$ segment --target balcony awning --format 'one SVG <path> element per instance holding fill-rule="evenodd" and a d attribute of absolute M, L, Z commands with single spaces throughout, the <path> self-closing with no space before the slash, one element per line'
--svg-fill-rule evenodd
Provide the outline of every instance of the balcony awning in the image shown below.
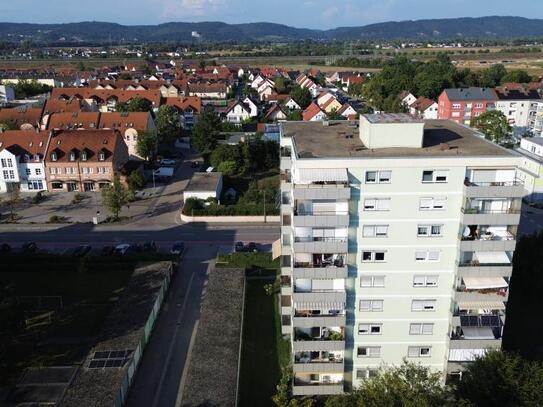
<path fill-rule="evenodd" d="M 480 309 L 491 310 L 505 310 L 505 305 L 503 301 L 458 301 L 457 304 L 460 310 L 476 310 Z"/>
<path fill-rule="evenodd" d="M 315 310 L 320 309 L 339 310 L 341 311 L 345 309 L 345 303 L 339 302 L 332 302 L 328 303 L 324 302 L 301 302 L 297 303 L 294 303 L 294 308 L 297 310 Z"/>
<path fill-rule="evenodd" d="M 449 349 L 449 361 L 454 362 L 459 362 L 474 361 L 478 357 L 483 357 L 486 351 L 485 349 Z"/>
<path fill-rule="evenodd" d="M 495 339 L 492 329 L 489 327 L 461 327 L 464 334 L 464 339 Z"/>
<path fill-rule="evenodd" d="M 494 288 L 504 288 L 508 287 L 508 284 L 503 277 L 462 277 L 467 290 L 483 289 Z"/>
<path fill-rule="evenodd" d="M 501 251 L 497 251 L 483 252 L 478 251 L 474 253 L 474 260 L 477 260 L 481 264 L 509 264 L 510 260 L 506 252 Z"/>
<path fill-rule="evenodd" d="M 320 169 L 307 169 L 303 168 L 298 170 L 298 182 L 303 184 L 307 184 L 317 182 L 348 182 L 348 177 L 346 168 Z"/>
<path fill-rule="evenodd" d="M 278 239 L 272 243 L 272 260 L 274 260 L 281 256 L 281 241 L 282 240 Z"/>

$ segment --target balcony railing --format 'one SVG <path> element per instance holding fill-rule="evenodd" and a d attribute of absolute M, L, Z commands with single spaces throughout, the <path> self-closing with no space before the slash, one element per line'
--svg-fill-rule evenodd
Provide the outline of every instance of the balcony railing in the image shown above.
<path fill-rule="evenodd" d="M 493 234 L 495 233 L 484 234 L 476 236 L 461 236 L 461 240 L 464 241 L 507 241 L 516 240 L 516 235 L 510 232 L 505 233 L 507 234 Z"/>
<path fill-rule="evenodd" d="M 294 363 L 301 364 L 322 363 L 343 363 L 344 361 L 343 357 L 337 357 L 331 356 L 328 358 L 315 358 L 299 356 L 300 357 L 295 357 L 294 362 Z"/>
<path fill-rule="evenodd" d="M 516 209 L 494 210 L 492 210 L 478 208 L 462 208 L 461 211 L 465 214 L 520 214 L 522 210 Z"/>
<path fill-rule="evenodd" d="M 480 263 L 479 261 L 475 260 L 472 260 L 468 261 L 460 261 L 458 262 L 458 266 L 463 267 L 503 267 L 512 266 L 512 262 L 502 263 Z"/>
<path fill-rule="evenodd" d="M 347 211 L 308 211 L 296 209 L 294 209 L 294 216 L 332 216 L 347 215 L 350 213 Z"/>
<path fill-rule="evenodd" d="M 346 265 L 344 259 L 335 259 L 335 260 L 328 262 L 329 261 L 317 262 L 295 262 L 294 264 L 294 268 L 338 268 L 345 267 Z"/>
<path fill-rule="evenodd" d="M 486 182 L 475 182 L 467 181 L 467 180 L 463 183 L 468 187 L 493 187 L 495 186 L 504 187 L 521 186 L 525 184 L 522 181 L 518 180 L 510 181 L 506 181 L 498 182 L 500 181 Z"/>
<path fill-rule="evenodd" d="M 347 238 L 345 237 L 295 237 L 294 241 L 297 242 L 301 243 L 314 242 L 334 242 L 343 243 L 347 242 Z"/>
<path fill-rule="evenodd" d="M 308 311 L 303 310 L 301 311 L 295 310 L 294 318 L 295 317 L 307 317 L 309 318 L 316 317 L 314 318 L 332 317 L 344 316 L 345 314 L 344 312 L 330 313 L 326 314 L 320 313 L 317 314 L 313 312 L 319 310 L 306 310 Z"/>
<path fill-rule="evenodd" d="M 341 380 L 334 381 L 318 382 L 312 382 L 295 379 L 294 382 L 294 386 L 332 386 L 343 385 L 343 381 Z"/>
<path fill-rule="evenodd" d="M 326 289 L 312 289 L 314 288 L 306 289 L 301 289 L 295 286 L 294 287 L 294 292 L 297 293 L 340 293 L 345 291 L 345 289 L 332 289 L 334 288 Z"/>
<path fill-rule="evenodd" d="M 467 289 L 465 285 L 463 284 L 462 284 L 456 288 L 456 292 L 461 292 L 478 294 L 493 295 L 497 295 L 505 297 L 507 296 L 508 288 L 493 288 L 471 289 Z"/>

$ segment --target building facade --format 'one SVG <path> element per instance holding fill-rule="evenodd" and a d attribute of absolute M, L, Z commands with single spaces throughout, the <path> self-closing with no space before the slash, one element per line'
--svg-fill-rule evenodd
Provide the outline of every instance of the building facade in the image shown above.
<path fill-rule="evenodd" d="M 447 119 L 452 120 L 460 124 L 464 124 L 469 125 L 472 118 L 477 117 L 488 110 L 495 109 L 498 98 L 493 88 L 459 88 L 455 89 L 445 89 L 438 98 L 438 106 L 437 119 Z"/>
<path fill-rule="evenodd" d="M 281 283 L 282 329 L 292 340 L 293 390 L 294 395 L 337 394 L 358 385 L 384 365 L 400 365 L 404 359 L 427 366 L 443 375 L 460 373 L 464 365 L 489 348 L 500 348 L 513 256 L 523 188 L 517 177 L 520 156 L 487 141 L 472 130 L 449 121 L 424 121 L 401 115 L 361 115 L 359 130 L 342 122 L 324 127 L 318 123 L 288 122 L 281 126 Z"/>

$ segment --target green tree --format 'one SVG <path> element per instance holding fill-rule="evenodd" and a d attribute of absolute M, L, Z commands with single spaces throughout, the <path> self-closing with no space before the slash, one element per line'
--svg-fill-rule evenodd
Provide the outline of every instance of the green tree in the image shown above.
<path fill-rule="evenodd" d="M 299 121 L 303 120 L 302 111 L 298 109 L 290 111 L 287 114 L 287 120 L 290 121 Z"/>
<path fill-rule="evenodd" d="M 130 196 L 128 192 L 125 187 L 121 184 L 119 175 L 115 173 L 113 181 L 109 187 L 102 189 L 102 200 L 103 204 L 112 214 L 115 220 L 119 218 L 119 214 L 123 206 L 125 206 L 129 201 Z"/>
<path fill-rule="evenodd" d="M 301 107 L 303 109 L 307 108 L 310 104 L 312 99 L 310 91 L 306 88 L 301 88 L 298 84 L 291 89 L 290 95 Z"/>
<path fill-rule="evenodd" d="M 274 79 L 275 88 L 277 92 L 278 93 L 282 94 L 287 92 L 287 82 L 285 78 L 281 77 L 278 77 Z"/>
<path fill-rule="evenodd" d="M 158 141 L 158 137 L 156 131 L 139 131 L 136 146 L 136 151 L 139 156 L 147 160 L 154 156 L 157 148 Z"/>
<path fill-rule="evenodd" d="M 495 87 L 501 84 L 503 78 L 507 73 L 506 68 L 501 64 L 497 64 L 486 69 L 481 71 L 480 81 L 479 86 L 486 87 Z"/>
<path fill-rule="evenodd" d="M 223 161 L 218 165 L 217 170 L 226 176 L 230 176 L 235 175 L 238 171 L 238 163 L 234 161 Z"/>
<path fill-rule="evenodd" d="M 220 119 L 213 109 L 207 108 L 200 116 L 192 131 L 192 139 L 191 137 L 192 145 L 201 153 L 209 153 L 216 147 L 218 135 L 221 127 Z"/>
<path fill-rule="evenodd" d="M 532 76 L 527 73 L 526 71 L 522 70 L 513 70 L 508 72 L 501 78 L 501 82 L 502 84 L 507 83 L 528 83 L 532 81 L 533 80 Z"/>
<path fill-rule="evenodd" d="M 0 122 L 0 129 L 4 131 L 11 130 L 17 130 L 17 127 L 16 122 L 10 119 L 3 122 Z"/>
<path fill-rule="evenodd" d="M 462 376 L 462 380 L 457 384 L 457 398 L 466 405 L 490 407 L 513 406 L 543 406 L 543 365 L 539 362 L 533 362 L 522 359 L 520 356 L 499 351 L 488 351 L 483 358 L 478 358 L 468 365 Z"/>
<path fill-rule="evenodd" d="M 158 110 L 156 120 L 156 122 L 159 140 L 160 143 L 164 143 L 169 145 L 173 144 L 180 135 L 181 128 L 178 113 L 174 107 L 170 105 L 162 105 Z"/>
<path fill-rule="evenodd" d="M 17 216 L 15 211 L 17 207 L 21 201 L 20 189 L 16 186 L 13 186 L 8 193 L 7 204 L 9 208 L 10 216 L 10 221 L 14 221 L 16 217 Z"/>
<path fill-rule="evenodd" d="M 241 166 L 243 162 L 243 157 L 241 147 L 238 145 L 218 145 L 212 152 L 209 159 L 212 166 L 216 168 L 220 167 L 221 163 L 227 162 L 235 164 L 230 168 L 234 171 L 230 174 L 225 175 L 232 175 L 239 172 Z"/>
<path fill-rule="evenodd" d="M 484 113 L 477 117 L 472 118 L 470 126 L 476 128 L 482 132 L 488 140 L 498 143 L 504 143 L 510 138 L 511 132 L 511 127 L 508 122 L 507 119 L 503 113 L 497 110 L 492 110 Z"/>
<path fill-rule="evenodd" d="M 140 112 L 151 111 L 152 109 L 152 105 L 150 101 L 146 99 L 138 97 L 136 97 L 131 99 L 128 103 L 128 112 Z"/>
<path fill-rule="evenodd" d="M 139 171 L 132 171 L 127 178 L 127 181 L 130 192 L 133 193 L 136 191 L 141 190 L 145 185 L 145 181 L 143 176 L 141 172 Z"/>
<path fill-rule="evenodd" d="M 328 119 L 331 120 L 345 120 L 345 117 L 343 116 L 334 108 L 328 113 L 327 114 Z"/>

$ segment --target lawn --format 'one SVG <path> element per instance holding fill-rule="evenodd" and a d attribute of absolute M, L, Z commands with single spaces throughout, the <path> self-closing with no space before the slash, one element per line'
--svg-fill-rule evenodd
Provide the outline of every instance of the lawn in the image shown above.
<path fill-rule="evenodd" d="M 0 369 L 3 373 L 0 378 L 0 387 L 14 382 L 26 367 L 31 366 L 77 363 L 86 355 L 111 307 L 119 297 L 130 278 L 133 270 L 133 265 L 130 261 L 121 265 L 117 259 L 112 258 L 108 261 L 100 259 L 96 262 L 66 256 L 28 255 L 10 255 L 0 255 L 2 266 L 0 273 Z M 36 316 L 35 322 L 29 322 Z"/>
<path fill-rule="evenodd" d="M 246 285 L 241 362 L 239 406 L 243 407 L 247 406 L 274 406 L 271 397 L 276 393 L 276 387 L 281 376 L 281 367 L 289 364 L 290 354 L 290 341 L 282 339 L 280 316 L 278 312 L 277 295 L 267 295 L 263 286 L 275 280 L 271 279 L 248 279 Z"/>

